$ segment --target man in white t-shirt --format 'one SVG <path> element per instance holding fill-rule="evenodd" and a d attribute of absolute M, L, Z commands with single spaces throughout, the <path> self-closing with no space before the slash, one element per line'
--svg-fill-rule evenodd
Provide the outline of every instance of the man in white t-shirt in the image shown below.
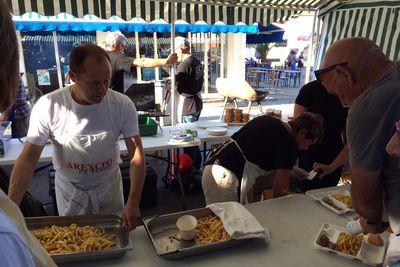
<path fill-rule="evenodd" d="M 122 213 L 124 221 L 129 230 L 133 229 L 140 216 L 139 203 L 145 175 L 145 160 L 138 127 L 137 113 L 134 105 L 128 97 L 112 90 L 108 90 L 111 74 L 110 61 L 108 56 L 102 48 L 92 44 L 87 44 L 73 49 L 71 54 L 69 75 L 75 84 L 59 89 L 40 98 L 33 108 L 26 142 L 24 148 L 16 162 L 10 180 L 9 196 L 18 205 L 31 181 L 35 166 L 46 143 L 50 139 L 53 146 L 53 164 L 56 171 L 55 186 L 58 210 L 60 215 L 94 214 L 103 213 Z M 119 153 L 118 139 L 122 134 L 131 160 L 130 170 L 131 182 L 131 190 L 125 207 L 123 201 L 121 173 L 118 165 Z"/>

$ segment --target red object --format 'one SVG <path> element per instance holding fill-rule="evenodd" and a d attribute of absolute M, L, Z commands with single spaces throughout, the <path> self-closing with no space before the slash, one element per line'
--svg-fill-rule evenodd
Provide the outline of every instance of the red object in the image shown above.
<path fill-rule="evenodd" d="M 183 153 L 179 153 L 178 158 L 179 156 L 179 164 L 178 171 L 182 176 L 182 174 L 186 174 L 190 172 L 192 168 L 193 161 L 190 157 L 189 155 Z"/>

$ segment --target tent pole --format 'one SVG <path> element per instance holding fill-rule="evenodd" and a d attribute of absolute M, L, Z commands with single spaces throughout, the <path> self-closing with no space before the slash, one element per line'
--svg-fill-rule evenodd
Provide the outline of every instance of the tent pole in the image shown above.
<path fill-rule="evenodd" d="M 306 72 L 305 79 L 305 84 L 309 83 L 310 79 L 310 75 L 312 58 L 314 47 L 314 37 L 315 29 L 316 25 L 317 13 L 318 12 L 314 11 L 314 16 L 313 20 L 312 29 L 309 47 L 308 49 L 307 60 Z"/>
<path fill-rule="evenodd" d="M 172 126 L 176 125 L 179 114 L 176 114 L 178 110 L 175 106 L 178 104 L 175 100 L 176 91 L 175 88 L 175 65 L 172 66 L 171 79 L 171 116 Z M 175 52 L 175 13 L 176 9 L 175 5 L 175 1 L 174 0 L 170 3 L 172 3 L 172 7 L 171 26 L 171 53 Z"/>
<path fill-rule="evenodd" d="M 158 41 L 157 34 L 155 31 L 153 34 L 154 56 L 155 57 L 153 58 L 158 59 Z M 154 68 L 155 72 L 155 81 L 158 81 L 159 79 L 159 67 L 156 67 Z"/>
<path fill-rule="evenodd" d="M 136 58 L 140 59 L 140 54 L 139 37 L 139 33 L 137 32 L 135 32 L 135 40 L 136 54 Z M 142 77 L 141 68 L 139 67 L 137 67 L 137 80 L 138 82 L 142 82 Z"/>
<path fill-rule="evenodd" d="M 192 33 L 190 32 L 188 32 L 188 39 L 190 46 L 190 53 L 192 53 Z"/>
<path fill-rule="evenodd" d="M 19 63 L 20 69 L 20 73 L 23 73 L 22 79 L 23 79 L 24 84 L 26 87 L 29 86 L 27 82 L 27 76 L 26 67 L 25 63 L 23 50 L 21 36 L 20 31 L 16 31 L 16 33 L 18 44 L 19 55 L 19 59 L 20 65 Z"/>
<path fill-rule="evenodd" d="M 209 91 L 209 86 L 208 82 L 209 76 L 209 68 L 208 59 L 209 41 L 209 35 L 208 33 L 204 33 L 204 84 L 205 94 L 208 95 Z"/>
<path fill-rule="evenodd" d="M 59 88 L 62 88 L 63 86 L 62 76 L 60 60 L 59 50 L 58 45 L 57 32 L 55 31 L 53 31 L 53 41 L 55 53 L 56 64 L 57 70 L 57 74 L 58 78 Z"/>
<path fill-rule="evenodd" d="M 225 65 L 224 59 L 225 61 L 224 54 L 224 50 L 225 38 L 225 34 L 223 33 L 221 33 L 220 43 L 221 47 L 220 56 L 220 78 L 224 78 L 224 63 Z"/>

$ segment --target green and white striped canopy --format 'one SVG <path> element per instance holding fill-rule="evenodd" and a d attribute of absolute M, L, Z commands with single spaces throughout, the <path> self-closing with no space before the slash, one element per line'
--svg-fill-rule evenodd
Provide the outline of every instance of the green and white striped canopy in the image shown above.
<path fill-rule="evenodd" d="M 319 66 L 327 50 L 332 43 L 343 38 L 356 37 L 363 37 L 374 41 L 391 60 L 400 60 L 400 0 L 373 1 L 367 0 L 357 0 L 346 3 L 339 3 L 335 1 L 331 1 L 329 5 L 325 8 L 320 10 L 320 12 L 323 23 L 319 47 L 316 63 L 316 66 Z"/>
<path fill-rule="evenodd" d="M 257 22 L 267 25 L 273 22 L 283 22 L 294 16 L 299 15 L 301 11 L 315 10 L 322 0 L 231 0 L 227 1 L 217 0 L 175 0 L 175 7 L 176 12 L 175 19 L 182 19 L 189 23 L 194 23 L 201 20 L 209 24 L 213 24 L 218 21 L 231 25 L 241 22 L 248 24 Z M 7 0 L 8 3 L 14 15 L 20 15 L 31 11 L 39 13 L 43 15 L 50 16 L 64 12 L 68 13 L 80 18 L 87 14 L 95 15 L 104 19 L 108 18 L 114 15 L 118 16 L 125 20 L 129 20 L 135 17 L 140 17 L 149 22 L 159 18 L 171 23 L 172 13 L 172 0 L 62 0 Z"/>

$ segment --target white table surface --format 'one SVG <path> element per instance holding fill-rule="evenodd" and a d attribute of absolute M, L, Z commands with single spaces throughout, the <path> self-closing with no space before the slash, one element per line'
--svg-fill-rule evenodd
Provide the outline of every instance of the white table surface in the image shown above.
<path fill-rule="evenodd" d="M 330 267 L 365 266 L 362 262 L 346 259 L 334 254 L 318 250 L 314 245 L 314 241 L 323 223 L 330 223 L 340 226 L 345 226 L 347 220 L 331 212 L 312 199 L 305 195 L 294 195 L 248 205 L 248 209 L 259 221 L 265 227 L 269 227 L 271 234 L 271 242 L 268 247 L 258 242 L 250 242 L 237 247 L 174 261 L 162 259 L 156 255 L 151 242 L 145 230 L 142 225 L 130 233 L 134 248 L 121 258 L 115 259 L 68 264 L 60 266 L 119 266 L 154 267 L 185 266 L 252 267 L 278 266 L 282 267 L 323 266 Z"/>
<path fill-rule="evenodd" d="M 209 135 L 206 131 L 206 129 L 197 128 L 198 132 L 198 136 L 194 142 L 181 143 L 173 144 L 169 143 L 170 138 L 169 131 L 178 129 L 175 127 L 168 126 L 164 127 L 162 133 L 159 128 L 156 136 L 150 136 L 142 137 L 142 141 L 145 152 L 150 152 L 175 148 L 180 148 L 194 146 L 198 146 L 205 142 L 220 141 L 224 141 L 230 138 L 230 136 L 241 128 L 241 126 L 228 126 L 228 131 L 227 135 L 221 136 L 217 136 Z M 0 158 L 0 165 L 13 165 L 21 152 L 23 147 L 23 143 L 17 139 L 11 139 L 4 142 L 5 146 L 5 155 Z M 46 144 L 40 157 L 38 162 L 50 162 L 52 158 L 52 152 L 53 152 L 51 144 Z M 119 143 L 121 154 L 126 154 L 127 152 L 126 146 L 124 141 L 120 139 Z"/>

